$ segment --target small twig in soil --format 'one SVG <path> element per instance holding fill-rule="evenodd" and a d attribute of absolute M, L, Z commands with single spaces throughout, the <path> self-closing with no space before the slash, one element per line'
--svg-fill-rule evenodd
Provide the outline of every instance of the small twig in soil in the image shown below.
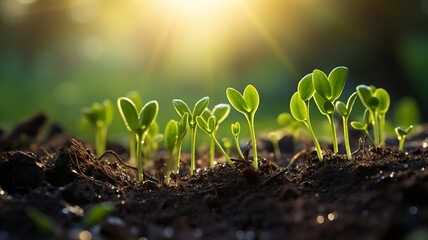
<path fill-rule="evenodd" d="M 284 173 L 288 170 L 288 167 L 285 167 L 285 168 L 274 174 L 270 176 L 261 183 L 261 186 L 263 186 L 269 183 L 274 179 L 278 177 Z"/>

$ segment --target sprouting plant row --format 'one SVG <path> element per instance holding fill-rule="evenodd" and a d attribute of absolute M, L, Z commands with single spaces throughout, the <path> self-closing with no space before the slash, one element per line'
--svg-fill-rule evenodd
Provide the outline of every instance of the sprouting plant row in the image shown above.
<path fill-rule="evenodd" d="M 195 162 L 197 129 L 199 129 L 208 134 L 211 140 L 210 145 L 210 168 L 214 167 L 215 163 L 214 159 L 215 147 L 219 150 L 231 167 L 236 168 L 230 157 L 230 140 L 224 140 L 226 151 L 216 137 L 217 130 L 222 122 L 228 117 L 231 108 L 229 104 L 220 103 L 209 110 L 210 97 L 204 97 L 197 101 L 191 110 L 186 102 L 180 99 L 173 99 L 172 104 L 179 116 L 179 121 L 171 120 L 167 123 L 163 136 L 159 132 L 156 120 L 159 110 L 159 106 L 157 100 L 149 101 L 143 107 L 140 96 L 135 92 L 131 92 L 125 97 L 120 97 L 116 102 L 123 121 L 130 134 L 130 161 L 137 165 L 139 182 L 143 180 L 143 162 L 142 155 L 152 157 L 161 141 L 165 141 L 165 147 L 169 154 L 164 182 L 169 185 L 171 172 L 179 173 L 181 153 L 183 140 L 189 129 L 191 142 L 190 175 L 194 174 L 196 167 Z M 323 161 L 323 152 L 312 126 L 309 110 L 312 99 L 321 113 L 328 119 L 332 135 L 334 155 L 338 153 L 338 145 L 334 113 L 340 114 L 343 122 L 343 135 L 347 157 L 351 160 L 352 156 L 349 140 L 348 127 L 349 116 L 358 97 L 366 109 L 362 121 L 351 122 L 352 127 L 365 133 L 373 145 L 380 146 L 384 144 L 385 138 L 385 116 L 390 106 L 390 98 L 388 93 L 385 89 L 372 86 L 360 85 L 356 87 L 356 91 L 350 95 L 346 103 L 338 101 L 343 91 L 348 75 L 348 69 L 344 67 L 336 67 L 328 75 L 317 69 L 303 77 L 298 83 L 297 90 L 291 98 L 290 105 L 291 115 L 287 113 L 279 114 L 278 119 L 279 123 L 295 132 L 299 128 L 297 122 L 303 122 L 311 135 L 319 160 Z M 256 135 L 254 130 L 255 116 L 260 101 L 258 92 L 254 86 L 248 85 L 242 93 L 232 88 L 226 89 L 226 95 L 233 108 L 244 115 L 249 127 L 253 156 L 253 167 L 257 169 L 258 165 Z M 91 108 L 84 108 L 83 113 L 96 130 L 95 145 L 98 154 L 104 153 L 105 149 L 107 130 L 112 121 L 113 115 L 113 105 L 107 100 L 102 103 L 94 103 Z M 239 157 L 246 160 L 239 146 L 240 122 L 231 124 L 231 131 Z M 403 150 L 404 140 L 414 126 L 405 129 L 397 127 L 396 132 L 400 142 L 398 149 Z M 272 133 L 269 137 L 276 147 L 275 153 L 279 158 L 280 153 L 278 146 L 279 136 Z M 292 137 L 296 140 L 296 134 Z"/>

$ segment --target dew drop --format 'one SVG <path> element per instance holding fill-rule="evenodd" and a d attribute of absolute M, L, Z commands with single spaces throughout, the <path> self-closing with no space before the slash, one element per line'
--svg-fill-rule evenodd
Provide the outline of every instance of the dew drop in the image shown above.
<path fill-rule="evenodd" d="M 410 206 L 408 210 L 409 214 L 414 215 L 416 215 L 418 212 L 418 208 L 415 206 Z"/>
<path fill-rule="evenodd" d="M 427 142 L 423 142 L 422 146 L 423 148 L 427 148 L 428 147 L 428 143 Z"/>
<path fill-rule="evenodd" d="M 198 228 L 193 231 L 193 236 L 196 238 L 201 238 L 203 235 L 203 231 L 200 229 Z"/>
<path fill-rule="evenodd" d="M 395 173 L 393 172 L 389 175 L 391 179 L 392 178 L 393 178 Z"/>
<path fill-rule="evenodd" d="M 421 171 L 425 171 L 425 167 L 423 167 L 422 166 Z"/>
<path fill-rule="evenodd" d="M 174 231 L 172 227 L 168 227 L 164 228 L 164 229 L 163 233 L 165 237 L 170 238 L 174 235 Z"/>
<path fill-rule="evenodd" d="M 244 240 L 245 238 L 245 232 L 241 230 L 237 230 L 239 231 L 236 231 L 235 236 L 237 240 Z"/>

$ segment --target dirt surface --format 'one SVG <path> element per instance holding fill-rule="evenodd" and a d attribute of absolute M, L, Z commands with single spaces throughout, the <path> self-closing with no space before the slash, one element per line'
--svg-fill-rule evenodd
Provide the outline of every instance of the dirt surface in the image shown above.
<path fill-rule="evenodd" d="M 394 147 L 377 148 L 362 144 L 354 154 L 354 159 L 348 161 L 343 154 L 335 156 L 327 151 L 323 163 L 318 160 L 314 151 L 305 148 L 296 153 L 284 153 L 284 157 L 277 160 L 268 154 L 269 144 L 261 144 L 260 170 L 252 169 L 250 160 L 233 159 L 238 168 L 234 170 L 227 165 L 219 164 L 215 169 L 202 169 L 189 178 L 187 169 L 182 169 L 178 176 L 173 175 L 172 186 L 163 186 L 162 178 L 163 167 L 150 171 L 143 183 L 136 183 L 135 170 L 124 161 L 123 149 L 112 145 L 109 149 L 119 149 L 97 157 L 88 149 L 88 145 L 71 138 L 57 126 L 52 126 L 45 132 L 41 131 L 47 119 L 41 114 L 21 124 L 11 131 L 0 131 L 0 239 L 92 239 L 131 239 L 343 239 L 428 239 L 428 164 L 427 131 L 423 130 L 407 141 L 406 152 L 400 152 Z M 90 208 L 99 202 L 111 202 L 115 209 L 107 218 L 88 229 L 83 229 L 82 220 Z M 31 206 L 50 218 L 56 224 L 54 233 L 43 233 L 28 216 L 28 210 Z M 159 152 L 156 166 L 163 166 L 165 153 Z M 283 145 L 280 149 L 293 149 Z M 290 143 L 288 139 L 281 143 Z"/>

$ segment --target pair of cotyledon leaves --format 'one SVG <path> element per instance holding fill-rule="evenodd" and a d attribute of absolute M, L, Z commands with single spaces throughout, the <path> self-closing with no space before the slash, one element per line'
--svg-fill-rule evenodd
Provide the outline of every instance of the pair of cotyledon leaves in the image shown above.
<path fill-rule="evenodd" d="M 382 114 L 384 114 L 388 111 L 390 104 L 390 97 L 388 93 L 385 89 L 381 88 L 376 88 L 373 86 L 360 85 L 358 86 L 357 86 L 356 90 L 360 99 L 364 106 L 372 111 L 376 111 Z"/>
<path fill-rule="evenodd" d="M 121 115 L 128 130 L 137 134 L 143 134 L 148 131 L 149 127 L 155 120 L 157 116 L 159 110 L 159 106 L 157 101 L 150 101 L 144 105 L 140 111 L 138 112 L 137 108 L 131 99 L 124 97 L 119 98 L 117 103 L 118 105 L 119 111 Z"/>
<path fill-rule="evenodd" d="M 348 74 L 348 69 L 345 67 L 337 67 L 332 70 L 328 76 L 320 70 L 316 70 L 302 78 L 298 85 L 298 90 L 292 97 L 290 104 L 290 109 L 293 116 L 300 121 L 306 121 L 308 118 L 308 110 L 305 101 L 309 101 L 313 97 L 321 113 L 325 114 L 325 115 L 334 113 L 335 108 L 334 103 L 340 96 L 343 90 Z"/>

